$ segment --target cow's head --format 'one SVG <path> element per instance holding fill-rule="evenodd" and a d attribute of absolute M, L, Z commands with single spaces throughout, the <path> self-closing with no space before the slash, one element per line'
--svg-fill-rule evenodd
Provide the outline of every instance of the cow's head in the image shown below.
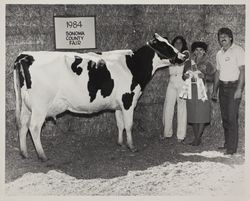
<path fill-rule="evenodd" d="M 155 33 L 152 40 L 151 40 L 147 43 L 150 47 L 154 49 L 154 50 L 158 55 L 161 59 L 172 59 L 177 57 L 182 60 L 184 61 L 186 59 L 186 55 L 181 53 L 173 46 L 172 46 L 166 38 L 160 36 L 159 34 Z"/>

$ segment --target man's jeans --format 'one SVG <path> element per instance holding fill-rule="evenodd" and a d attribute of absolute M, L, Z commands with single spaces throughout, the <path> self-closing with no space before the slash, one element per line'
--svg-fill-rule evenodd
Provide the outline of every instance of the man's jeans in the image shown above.
<path fill-rule="evenodd" d="M 219 88 L 219 98 L 221 111 L 221 115 L 223 123 L 224 132 L 225 140 L 225 144 L 224 144 L 227 150 L 227 152 L 231 152 L 234 153 L 237 151 L 238 139 L 238 120 L 239 106 L 241 99 L 234 99 L 234 95 L 237 87 L 237 82 L 232 83 L 224 84 L 220 81 Z"/>

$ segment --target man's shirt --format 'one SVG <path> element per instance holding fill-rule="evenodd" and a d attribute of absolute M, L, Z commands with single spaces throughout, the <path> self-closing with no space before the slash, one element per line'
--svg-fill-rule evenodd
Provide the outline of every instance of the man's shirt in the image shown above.
<path fill-rule="evenodd" d="M 219 50 L 216 56 L 217 70 L 220 70 L 220 74 L 219 79 L 222 81 L 234 81 L 238 80 L 240 72 L 239 67 L 243 65 L 245 65 L 245 53 L 243 49 L 239 46 L 233 43 L 230 48 L 226 51 L 222 50 L 224 49 Z"/>

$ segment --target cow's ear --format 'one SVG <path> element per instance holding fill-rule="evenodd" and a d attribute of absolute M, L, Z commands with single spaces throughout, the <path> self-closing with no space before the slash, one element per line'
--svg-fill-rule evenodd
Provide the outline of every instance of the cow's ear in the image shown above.
<path fill-rule="evenodd" d="M 155 38 L 159 38 L 160 35 L 157 33 L 155 33 L 154 36 Z"/>

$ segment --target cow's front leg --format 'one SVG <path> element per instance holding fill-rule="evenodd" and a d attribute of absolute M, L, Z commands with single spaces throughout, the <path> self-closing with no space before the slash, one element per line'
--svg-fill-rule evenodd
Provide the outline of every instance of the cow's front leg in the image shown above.
<path fill-rule="evenodd" d="M 138 151 L 136 147 L 133 145 L 132 132 L 131 132 L 133 124 L 133 114 L 134 110 L 132 108 L 129 110 L 123 110 L 123 114 L 124 124 L 126 132 L 127 138 L 127 144 L 129 148 L 132 152 L 136 152 Z"/>
<path fill-rule="evenodd" d="M 124 128 L 124 123 L 122 111 L 120 110 L 116 110 L 115 113 L 116 121 L 118 129 L 118 145 L 123 146 L 124 146 L 123 143 L 123 131 L 125 127 Z"/>

